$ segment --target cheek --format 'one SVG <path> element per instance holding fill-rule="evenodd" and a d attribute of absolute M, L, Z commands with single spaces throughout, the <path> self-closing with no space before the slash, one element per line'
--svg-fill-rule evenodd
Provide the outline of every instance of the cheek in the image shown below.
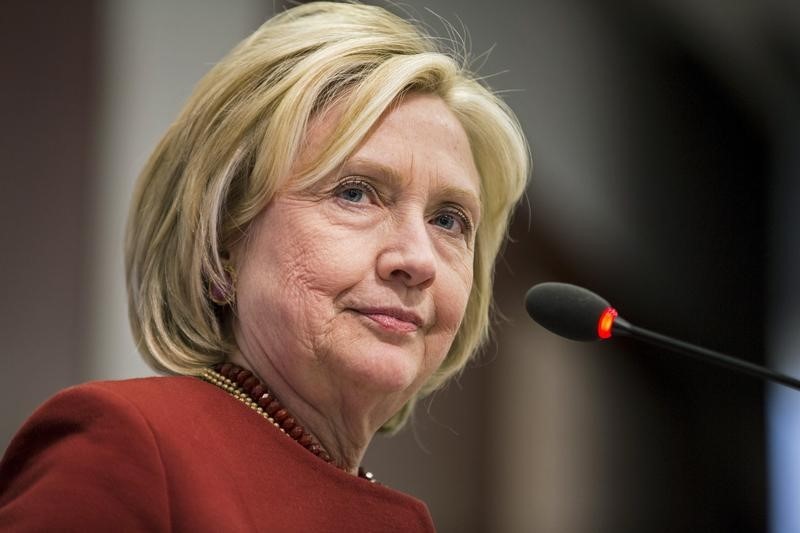
<path fill-rule="evenodd" d="M 437 326 L 431 336 L 434 343 L 438 346 L 437 355 L 439 362 L 445 357 L 462 322 L 472 287 L 472 263 L 458 263 L 458 268 L 450 268 L 448 276 L 443 278 L 436 295 L 436 306 Z"/>
<path fill-rule="evenodd" d="M 261 315 L 259 327 L 265 326 L 264 322 L 279 323 L 298 331 L 317 328 L 332 318 L 336 298 L 363 278 L 367 267 L 367 246 L 351 247 L 352 237 L 327 224 L 316 224 L 308 217 L 284 220 L 279 224 L 264 224 L 268 229 L 251 243 L 240 275 L 239 284 L 242 320 L 251 318 L 250 314 Z"/>
<path fill-rule="evenodd" d="M 239 279 L 237 290 L 238 320 L 241 326 L 242 341 L 251 351 L 264 353 L 280 371 L 288 375 L 299 360 L 313 359 L 320 336 L 324 336 L 331 319 L 331 298 L 326 292 L 330 289 L 321 282 L 326 278 L 318 271 L 318 265 L 324 265 L 327 259 L 324 250 L 299 245 L 294 239 L 278 238 L 264 241 L 250 249 Z"/>
<path fill-rule="evenodd" d="M 328 231 L 324 232 L 312 232 L 299 236 L 298 241 L 294 243 L 293 251 L 283 262 L 281 269 L 286 273 L 288 282 L 295 285 L 305 298 L 335 300 L 350 288 L 364 280 L 374 268 L 374 262 L 370 260 L 369 246 L 366 239 L 362 239 L 357 246 L 352 245 L 353 236 L 342 232 Z"/>
<path fill-rule="evenodd" d="M 439 297 L 442 302 L 439 308 L 445 313 L 449 323 L 456 322 L 455 329 L 457 330 L 463 317 L 473 285 L 473 257 L 471 253 L 455 259 L 449 263 L 441 292 Z"/>
<path fill-rule="evenodd" d="M 319 287 L 320 276 L 314 265 L 325 262 L 323 255 L 288 242 L 281 242 L 279 246 L 275 246 L 268 249 L 255 250 L 242 273 L 238 290 L 241 296 L 242 307 L 240 309 L 244 319 L 251 315 L 259 315 L 272 320 L 278 319 L 285 323 L 288 319 L 293 322 L 302 320 L 304 314 L 313 314 L 312 310 L 324 291 L 324 287 Z"/>

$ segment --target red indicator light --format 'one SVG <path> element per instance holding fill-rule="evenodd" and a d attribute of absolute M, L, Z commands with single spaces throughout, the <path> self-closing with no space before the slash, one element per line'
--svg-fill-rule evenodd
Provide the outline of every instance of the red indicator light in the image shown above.
<path fill-rule="evenodd" d="M 612 335 L 612 330 L 615 318 L 619 315 L 613 307 L 607 307 L 600 316 L 598 320 L 597 330 L 599 338 L 604 339 L 610 338 Z"/>

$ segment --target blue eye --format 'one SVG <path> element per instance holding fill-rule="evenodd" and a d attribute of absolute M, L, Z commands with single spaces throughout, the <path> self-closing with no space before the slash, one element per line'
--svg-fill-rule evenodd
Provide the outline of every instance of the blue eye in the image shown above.
<path fill-rule="evenodd" d="M 454 215 L 447 213 L 436 215 L 435 219 L 435 223 L 441 227 L 449 230 L 453 228 L 456 222 L 456 218 Z"/>
<path fill-rule="evenodd" d="M 467 235 L 471 233 L 472 229 L 472 224 L 470 218 L 463 212 L 459 209 L 455 208 L 450 208 L 437 214 L 431 219 L 431 223 L 450 232 L 463 235 Z"/>
<path fill-rule="evenodd" d="M 377 194 L 371 184 L 361 179 L 349 179 L 338 185 L 334 193 L 335 196 L 349 203 L 362 203 L 366 200 L 375 198 Z"/>
<path fill-rule="evenodd" d="M 338 192 L 339 197 L 350 202 L 359 203 L 357 202 L 361 201 L 364 195 L 364 191 L 358 188 L 353 187 L 349 187 Z"/>

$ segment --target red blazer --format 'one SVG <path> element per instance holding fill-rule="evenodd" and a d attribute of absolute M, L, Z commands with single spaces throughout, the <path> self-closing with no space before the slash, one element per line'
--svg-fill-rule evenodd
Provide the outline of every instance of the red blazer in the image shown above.
<path fill-rule="evenodd" d="M 11 443 L 0 465 L 0 531 L 256 531 L 287 532 L 434 531 L 432 520 L 425 504 L 409 496 L 345 473 L 315 457 L 245 405 L 215 386 L 192 377 L 161 377 L 112 382 L 96 382 L 67 389 L 48 401 L 32 415 Z"/>

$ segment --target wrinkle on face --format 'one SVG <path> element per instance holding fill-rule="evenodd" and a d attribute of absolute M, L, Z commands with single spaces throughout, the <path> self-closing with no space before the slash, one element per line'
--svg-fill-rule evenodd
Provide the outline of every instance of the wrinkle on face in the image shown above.
<path fill-rule="evenodd" d="M 456 203 L 469 212 L 475 226 L 480 215 L 479 178 L 464 130 L 439 97 L 423 95 L 406 98 L 386 114 L 352 156 L 332 173 L 305 190 L 282 190 L 253 222 L 246 246 L 238 252 L 240 305 L 237 342 L 249 363 L 266 382 L 272 384 L 269 372 L 279 372 L 278 386 L 297 397 L 291 406 L 303 405 L 351 428 L 368 426 L 375 430 L 413 395 L 442 363 L 461 324 L 471 290 L 474 236 L 457 236 L 431 221 L 444 203 Z M 404 307 L 425 318 L 425 326 L 406 335 L 384 330 L 358 309 L 377 306 Z M 384 194 L 380 202 L 352 205 L 334 194 L 341 178 L 362 174 Z M 323 136 L 333 129 L 338 113 L 334 109 L 323 118 L 332 122 L 312 125 L 300 162 L 312 160 L 325 145 Z M 412 268 L 413 261 L 423 261 L 433 274 L 424 284 L 416 285 L 406 276 L 378 271 L 379 262 L 386 260 L 399 273 Z M 353 434 L 343 437 L 343 441 L 359 441 Z"/>

